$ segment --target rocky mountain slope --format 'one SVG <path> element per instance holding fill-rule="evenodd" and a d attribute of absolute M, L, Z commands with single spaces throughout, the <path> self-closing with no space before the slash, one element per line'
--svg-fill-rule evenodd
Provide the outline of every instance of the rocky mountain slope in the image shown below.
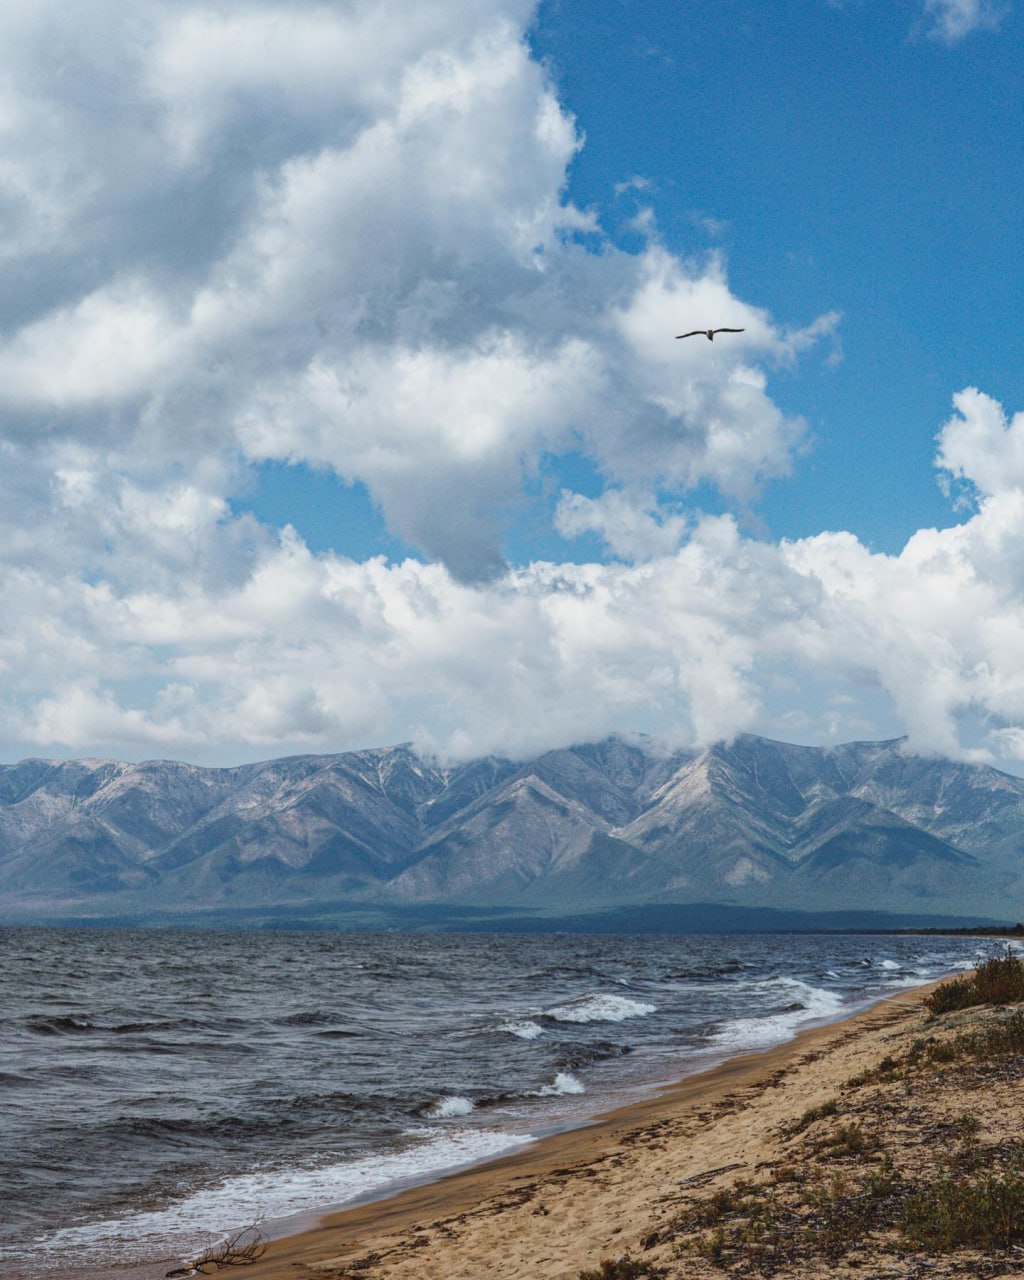
<path fill-rule="evenodd" d="M 867 909 L 1019 918 L 1024 905 L 1024 780 L 984 767 L 912 756 L 899 741 L 811 749 L 747 736 L 702 752 L 666 752 L 650 741 L 617 739 L 548 753 L 526 764 L 491 758 L 446 768 L 402 746 L 326 756 L 299 756 L 229 769 L 206 769 L 175 762 L 27 761 L 0 769 L 0 910 L 6 917 L 344 902 L 476 904 L 558 912 L 651 902 L 709 902 L 822 910 Z"/>

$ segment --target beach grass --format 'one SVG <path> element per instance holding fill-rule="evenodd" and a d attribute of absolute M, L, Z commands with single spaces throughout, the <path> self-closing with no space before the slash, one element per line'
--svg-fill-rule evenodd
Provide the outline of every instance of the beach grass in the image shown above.
<path fill-rule="evenodd" d="M 1024 1136 L 982 1143 L 983 1122 L 974 1111 L 951 1112 L 950 1095 L 970 1096 L 985 1084 L 1017 1082 L 1024 1076 L 1024 1009 L 1005 1007 L 1024 999 L 1024 963 L 1011 954 L 986 962 L 973 974 L 938 985 L 923 1002 L 929 1035 L 913 1037 L 902 1054 L 889 1053 L 847 1080 L 844 1096 L 810 1107 L 796 1121 L 780 1126 L 780 1135 L 790 1146 L 787 1160 L 761 1181 L 740 1180 L 692 1204 L 649 1239 L 652 1246 L 670 1243 L 677 1258 L 698 1256 L 724 1273 L 804 1276 L 853 1257 L 858 1266 L 876 1266 L 924 1251 L 923 1268 L 933 1275 L 939 1257 L 971 1251 L 971 1263 L 961 1274 L 981 1274 L 1021 1260 L 1015 1252 L 1024 1240 Z M 977 1010 L 968 1026 L 951 1022 L 948 1015 Z M 927 1114 L 920 1101 L 923 1088 L 940 1104 Z"/>

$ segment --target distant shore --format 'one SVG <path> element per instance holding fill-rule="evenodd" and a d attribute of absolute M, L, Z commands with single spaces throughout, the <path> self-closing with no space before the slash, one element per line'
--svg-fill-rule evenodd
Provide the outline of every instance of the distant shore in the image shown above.
<path fill-rule="evenodd" d="M 879 1275 L 891 1269 L 904 1275 L 955 1276 L 1024 1274 L 1024 1264 L 1007 1257 L 1010 1270 L 991 1270 L 991 1254 L 970 1250 L 938 1255 L 909 1246 L 897 1227 L 848 1240 L 825 1233 L 815 1246 L 813 1215 L 802 1201 L 819 1205 L 850 1187 L 851 1204 L 864 1197 L 861 1182 L 890 1197 L 875 1207 L 884 1220 L 909 1189 L 935 1176 L 937 1162 L 962 1152 L 1001 1151 L 1020 1134 L 1023 1110 L 1016 1063 L 1002 1065 L 985 1081 L 986 1064 L 920 1046 L 971 1043 L 1001 1014 L 991 1009 L 969 1010 L 929 1021 L 923 1004 L 936 983 L 888 999 L 844 1021 L 809 1030 L 774 1050 L 745 1056 L 685 1079 L 654 1098 L 602 1116 L 586 1127 L 545 1138 L 523 1151 L 382 1200 L 327 1215 L 314 1229 L 271 1242 L 265 1256 L 241 1272 L 249 1280 L 356 1280 L 576 1280 L 606 1261 L 622 1274 L 695 1280 L 726 1275 L 730 1247 L 755 1257 L 759 1246 L 729 1241 L 760 1213 L 779 1240 L 775 1262 L 743 1273 L 801 1277 Z M 792 1224 L 807 1216 L 806 1239 L 794 1244 Z M 764 1205 L 775 1205 L 788 1227 L 773 1225 Z"/>

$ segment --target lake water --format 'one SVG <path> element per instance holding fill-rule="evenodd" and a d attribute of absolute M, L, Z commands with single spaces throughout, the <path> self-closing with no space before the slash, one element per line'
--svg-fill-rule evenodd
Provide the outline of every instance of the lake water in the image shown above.
<path fill-rule="evenodd" d="M 1000 944 L 968 938 L 855 935 L 640 936 L 16 929 L 0 930 L 0 1277 L 32 1280 L 111 1263 L 184 1258 L 240 1225 L 325 1209 L 506 1151 L 736 1053 L 777 1044 L 809 1024 L 839 1017 L 887 994 L 972 965 Z"/>

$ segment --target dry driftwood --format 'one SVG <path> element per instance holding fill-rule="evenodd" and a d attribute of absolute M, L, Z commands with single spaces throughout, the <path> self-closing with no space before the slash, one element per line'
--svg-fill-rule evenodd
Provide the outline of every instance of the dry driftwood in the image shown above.
<path fill-rule="evenodd" d="M 167 1278 L 206 1275 L 229 1267 L 249 1265 L 261 1258 L 269 1246 L 259 1227 L 254 1224 L 243 1229 L 207 1251 L 188 1266 L 174 1269 L 166 1273 Z"/>

